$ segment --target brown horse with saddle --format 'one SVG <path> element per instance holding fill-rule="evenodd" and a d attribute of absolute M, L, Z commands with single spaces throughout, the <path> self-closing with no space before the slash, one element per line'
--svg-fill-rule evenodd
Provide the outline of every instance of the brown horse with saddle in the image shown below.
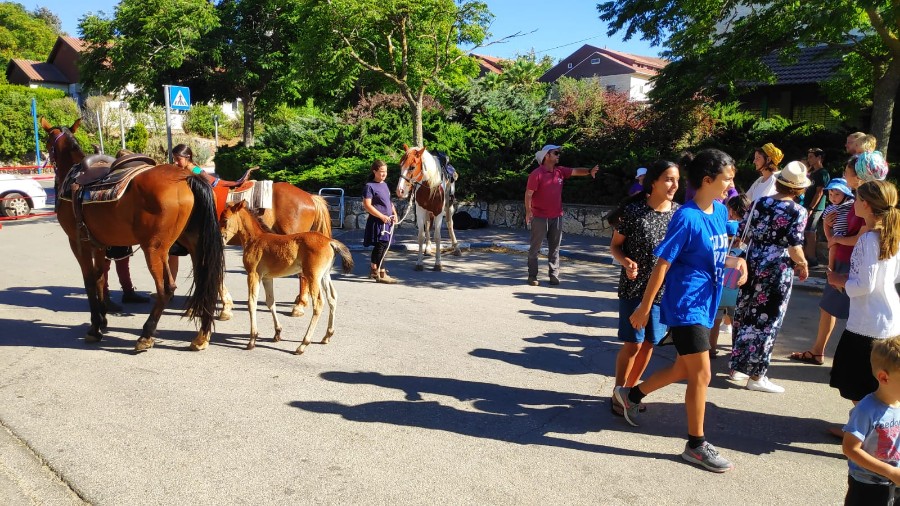
<path fill-rule="evenodd" d="M 91 313 L 91 322 L 85 338 L 88 342 L 99 342 L 107 325 L 107 309 L 102 298 L 106 249 L 111 246 L 141 246 L 158 295 L 134 348 L 139 352 L 153 347 L 159 318 L 173 294 L 167 260 L 169 249 L 177 241 L 187 249 L 192 259 L 194 274 L 193 294 L 188 305 L 188 315 L 200 323 L 198 333 L 190 345 L 193 350 L 205 349 L 209 345 L 218 293 L 224 274 L 224 247 L 218 230 L 214 197 L 209 184 L 199 176 L 174 165 L 151 165 L 152 160 L 123 168 L 111 163 L 100 163 L 95 167 L 83 166 L 86 156 L 73 135 L 80 125 L 80 118 L 70 127 L 52 126 L 42 117 L 41 124 L 48 137 L 46 146 L 56 170 L 57 218 L 66 234 L 81 269 Z"/>

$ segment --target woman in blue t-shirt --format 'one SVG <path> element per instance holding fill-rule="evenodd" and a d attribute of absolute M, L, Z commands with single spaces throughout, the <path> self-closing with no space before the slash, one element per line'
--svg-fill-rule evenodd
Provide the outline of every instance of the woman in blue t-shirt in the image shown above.
<path fill-rule="evenodd" d="M 700 152 L 687 166 L 687 179 L 697 190 L 694 199 L 678 209 L 671 220 L 665 237 L 653 253 L 658 257 L 640 305 L 629 318 L 635 329 L 646 327 L 654 298 L 666 281 L 666 285 L 661 304 L 661 322 L 669 326 L 678 357 L 673 365 L 654 374 L 644 382 L 632 388 L 617 387 L 613 395 L 623 406 L 626 420 L 635 427 L 641 400 L 648 394 L 674 382 L 687 380 L 685 399 L 688 428 L 688 440 L 681 458 L 715 472 L 725 472 L 733 469 L 733 464 L 719 454 L 716 448 L 705 440 L 704 423 L 707 388 L 711 377 L 709 332 L 716 315 L 725 267 L 737 268 L 741 273 L 739 284 L 746 282 L 747 270 L 744 260 L 728 256 L 728 239 L 726 230 L 727 212 L 725 206 L 716 200 L 724 195 L 733 183 L 735 171 L 733 159 L 721 150 L 709 149 Z"/>

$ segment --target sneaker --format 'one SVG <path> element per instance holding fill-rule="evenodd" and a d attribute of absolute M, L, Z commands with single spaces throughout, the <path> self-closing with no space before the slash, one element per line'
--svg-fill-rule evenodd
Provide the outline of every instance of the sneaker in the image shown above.
<path fill-rule="evenodd" d="M 614 396 L 609 399 L 611 399 L 611 411 L 614 415 L 622 417 L 624 416 L 623 409 L 622 405 L 618 402 Z M 647 409 L 646 405 L 640 402 L 638 412 L 643 414 Z"/>
<path fill-rule="evenodd" d="M 560 280 L 556 277 L 551 276 L 549 282 L 550 285 L 558 285 L 560 284 Z"/>
<path fill-rule="evenodd" d="M 710 471 L 719 473 L 723 473 L 732 470 L 734 466 L 730 461 L 721 456 L 716 448 L 708 442 L 703 442 L 703 444 L 694 450 L 687 443 L 684 451 L 680 456 L 685 460 L 692 463 L 700 465 Z"/>
<path fill-rule="evenodd" d="M 623 406 L 623 415 L 628 423 L 633 426 L 638 427 L 637 420 L 639 410 L 639 405 L 631 402 L 628 398 L 628 394 L 632 388 L 616 387 L 614 391 L 614 397 L 616 401 Z"/>
<path fill-rule="evenodd" d="M 539 283 L 536 277 L 529 277 L 527 283 L 531 286 L 539 286 Z"/>
<path fill-rule="evenodd" d="M 758 380 L 754 380 L 750 379 L 745 387 L 749 390 L 771 393 L 782 393 L 786 390 L 784 388 L 773 383 L 765 376 L 760 376 Z"/>
<path fill-rule="evenodd" d="M 743 381 L 749 379 L 749 376 L 745 374 L 738 371 L 731 371 L 729 375 L 729 378 L 734 381 Z"/>

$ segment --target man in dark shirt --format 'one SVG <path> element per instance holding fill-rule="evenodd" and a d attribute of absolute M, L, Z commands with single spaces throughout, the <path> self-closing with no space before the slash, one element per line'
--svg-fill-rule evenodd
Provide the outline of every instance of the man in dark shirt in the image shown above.
<path fill-rule="evenodd" d="M 803 204 L 808 212 L 807 226 L 805 234 L 804 254 L 811 267 L 818 264 L 816 253 L 817 232 L 827 200 L 824 190 L 831 178 L 827 170 L 823 168 L 824 158 L 824 151 L 818 148 L 812 148 L 808 150 L 807 161 L 809 168 L 808 178 L 813 182 L 807 189 L 803 197 Z"/>

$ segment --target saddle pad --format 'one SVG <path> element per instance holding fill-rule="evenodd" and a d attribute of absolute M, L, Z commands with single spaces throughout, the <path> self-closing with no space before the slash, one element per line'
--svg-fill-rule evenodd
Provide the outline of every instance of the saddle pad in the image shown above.
<path fill-rule="evenodd" d="M 238 187 L 231 190 L 228 195 L 228 205 L 242 201 L 247 202 L 248 206 L 251 210 L 264 209 L 268 209 L 272 208 L 273 182 L 270 180 L 263 180 L 259 181 L 251 180 Z"/>

